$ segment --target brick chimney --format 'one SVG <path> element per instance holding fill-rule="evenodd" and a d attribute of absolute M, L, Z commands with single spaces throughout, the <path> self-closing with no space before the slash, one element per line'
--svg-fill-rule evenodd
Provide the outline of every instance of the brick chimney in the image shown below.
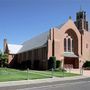
<path fill-rule="evenodd" d="M 4 53 L 7 53 L 8 51 L 7 43 L 7 39 L 4 39 L 4 43 L 3 48 Z"/>

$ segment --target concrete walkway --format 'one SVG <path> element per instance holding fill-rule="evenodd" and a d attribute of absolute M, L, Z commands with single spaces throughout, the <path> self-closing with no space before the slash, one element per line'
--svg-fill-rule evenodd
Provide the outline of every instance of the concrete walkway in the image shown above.
<path fill-rule="evenodd" d="M 69 72 L 78 74 L 82 74 L 84 76 L 90 77 L 90 70 L 83 70 L 83 71 L 79 69 L 72 69 L 70 70 L 66 70 Z"/>
<path fill-rule="evenodd" d="M 29 80 L 13 81 L 3 82 L 0 82 L 0 87 L 14 86 L 19 85 L 32 84 L 43 83 L 50 82 L 61 81 L 72 80 L 83 79 L 88 77 L 86 76 L 77 76 L 73 77 L 64 77 L 60 78 L 56 77 L 43 79 Z"/>

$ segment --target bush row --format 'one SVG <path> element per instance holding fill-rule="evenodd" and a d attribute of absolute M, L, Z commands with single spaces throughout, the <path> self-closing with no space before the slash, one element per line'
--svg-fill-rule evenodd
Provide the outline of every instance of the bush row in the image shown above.
<path fill-rule="evenodd" d="M 53 56 L 49 58 L 48 63 L 48 69 L 52 69 L 51 68 L 55 69 L 60 67 L 61 65 L 61 61 L 60 60 L 56 60 L 56 58 L 57 57 Z"/>

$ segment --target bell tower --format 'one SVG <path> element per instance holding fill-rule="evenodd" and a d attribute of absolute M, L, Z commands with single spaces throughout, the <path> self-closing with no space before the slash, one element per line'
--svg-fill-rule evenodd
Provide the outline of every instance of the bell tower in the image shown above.
<path fill-rule="evenodd" d="M 82 10 L 80 10 L 80 11 L 76 13 L 76 19 L 75 23 L 80 32 L 82 32 L 84 30 L 88 31 L 88 21 L 86 19 L 86 12 Z"/>

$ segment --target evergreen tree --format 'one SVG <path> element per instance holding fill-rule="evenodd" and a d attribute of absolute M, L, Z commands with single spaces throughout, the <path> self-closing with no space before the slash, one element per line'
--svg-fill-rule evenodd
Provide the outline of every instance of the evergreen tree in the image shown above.
<path fill-rule="evenodd" d="M 8 55 L 3 53 L 2 52 L 0 49 L 0 57 L 1 67 L 7 66 L 8 62 Z"/>

